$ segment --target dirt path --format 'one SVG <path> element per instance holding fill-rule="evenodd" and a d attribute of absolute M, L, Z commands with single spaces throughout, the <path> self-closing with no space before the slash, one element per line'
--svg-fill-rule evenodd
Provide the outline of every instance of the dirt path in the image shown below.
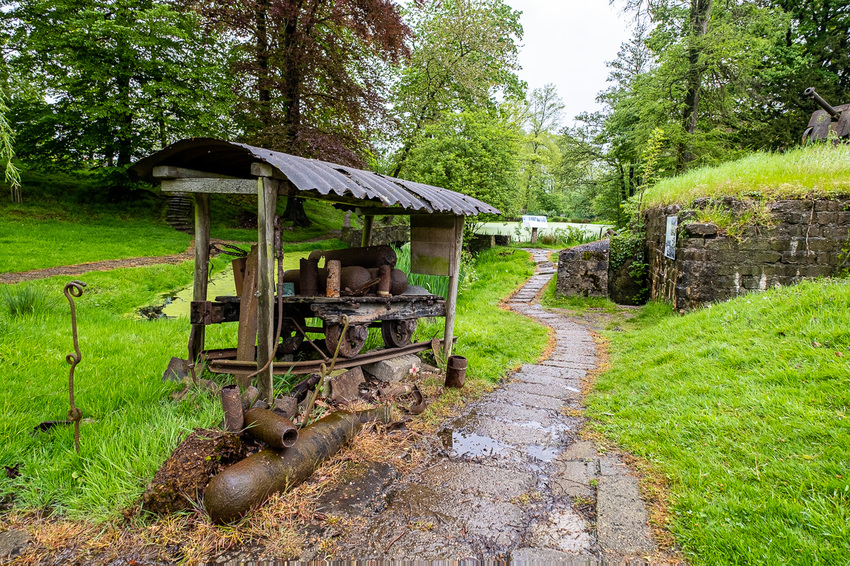
<path fill-rule="evenodd" d="M 535 301 L 555 272 L 545 250 L 529 250 L 538 265 L 538 273 L 508 301 L 509 308 L 552 327 L 556 343 L 549 358 L 537 364 L 525 365 L 498 389 L 466 407 L 461 415 L 443 424 L 434 440 L 431 459 L 412 474 L 387 484 L 368 487 L 373 496 L 362 499 L 357 505 L 340 506 L 332 502 L 346 498 L 328 493 L 329 513 L 347 514 L 358 526 L 335 542 L 334 558 L 343 560 L 430 561 L 449 563 L 470 559 L 484 563 L 502 559 L 514 564 L 567 564 L 638 560 L 656 552 L 644 504 L 639 497 L 637 480 L 617 457 L 599 454 L 593 443 L 577 437 L 584 421 L 582 391 L 588 371 L 596 366 L 596 346 L 588 330 L 569 316 L 545 311 Z M 319 546 L 302 554 L 302 561 L 321 557 Z"/>
<path fill-rule="evenodd" d="M 184 253 L 164 256 L 139 257 L 92 262 L 19 272 L 7 273 L 0 273 L 0 284 L 13 284 L 31 280 L 42 279 L 55 276 L 75 276 L 94 271 L 107 271 L 120 268 L 135 267 L 162 264 L 177 264 L 194 259 L 194 241 Z M 314 242 L 337 237 L 338 233 L 334 232 L 324 236 L 310 239 L 299 242 L 287 242 L 284 244 L 305 243 Z M 244 242 L 239 242 L 213 239 L 212 243 L 223 244 L 238 244 Z"/>

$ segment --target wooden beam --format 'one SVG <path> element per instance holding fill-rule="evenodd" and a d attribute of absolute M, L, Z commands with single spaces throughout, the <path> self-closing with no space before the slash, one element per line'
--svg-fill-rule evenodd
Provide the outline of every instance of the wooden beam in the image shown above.
<path fill-rule="evenodd" d="M 257 369 L 262 368 L 274 355 L 275 350 L 274 337 L 274 264 L 275 260 L 274 245 L 274 218 L 276 210 L 279 185 L 277 180 L 266 177 L 258 177 L 257 182 L 258 206 L 258 290 L 259 300 L 257 335 Z M 265 399 L 270 405 L 274 405 L 273 376 L 271 363 L 268 368 L 257 376 L 261 399 Z"/>
<path fill-rule="evenodd" d="M 364 222 L 361 241 L 361 247 L 368 247 L 371 243 L 371 239 L 374 216 L 370 215 L 366 215 L 364 218 Z"/>
<path fill-rule="evenodd" d="M 193 301 L 207 301 L 207 286 L 209 255 L 210 231 L 210 200 L 208 194 L 195 194 L 195 223 Z M 194 336 L 192 348 L 192 358 L 196 357 L 204 348 L 205 340 L 205 331 L 204 324 L 194 325 Z M 193 364 L 194 359 L 188 361 Z"/>
<path fill-rule="evenodd" d="M 445 353 L 447 359 L 451 354 L 453 343 L 453 333 L 455 321 L 455 315 L 458 289 L 463 238 L 464 216 L 455 216 L 455 248 L 451 259 L 450 268 L 450 276 L 448 294 L 446 304 L 445 335 Z"/>
<path fill-rule="evenodd" d="M 170 179 L 193 178 L 235 178 L 230 176 L 173 166 L 154 166 L 152 176 L 157 179 Z"/>
<path fill-rule="evenodd" d="M 161 190 L 164 192 L 174 192 L 228 194 L 257 194 L 257 184 L 255 180 L 245 179 L 238 179 L 216 178 L 209 177 L 207 178 L 194 178 L 166 179 L 161 182 Z"/>

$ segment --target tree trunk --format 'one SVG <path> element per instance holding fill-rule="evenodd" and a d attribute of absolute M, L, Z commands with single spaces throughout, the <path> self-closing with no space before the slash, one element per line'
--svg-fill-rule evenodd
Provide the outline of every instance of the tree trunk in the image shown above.
<path fill-rule="evenodd" d="M 269 61 L 267 27 L 268 2 L 260 2 L 255 13 L 256 35 L 256 62 L 258 69 L 257 85 L 258 91 L 259 113 L 259 119 L 261 124 L 264 129 L 270 126 L 272 122 L 271 115 L 271 92 L 269 86 Z"/>
<path fill-rule="evenodd" d="M 684 139 L 679 142 L 677 150 L 677 171 L 683 171 L 695 158 L 693 151 L 693 136 L 696 131 L 699 110 L 701 83 L 705 69 L 705 65 L 700 58 L 702 40 L 707 32 L 713 0 L 691 0 L 690 17 L 690 30 L 688 38 L 688 63 L 687 84 L 682 121 L 682 125 L 686 135 Z"/>
<path fill-rule="evenodd" d="M 291 221 L 294 226 L 303 227 L 308 227 L 312 225 L 312 223 L 304 210 L 303 199 L 291 197 L 288 197 L 286 207 L 283 216 L 283 220 Z"/>

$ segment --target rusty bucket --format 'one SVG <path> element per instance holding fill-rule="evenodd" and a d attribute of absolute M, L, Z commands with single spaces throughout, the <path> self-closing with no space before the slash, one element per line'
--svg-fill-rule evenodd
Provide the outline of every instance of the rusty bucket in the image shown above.
<path fill-rule="evenodd" d="M 448 358 L 445 385 L 447 387 L 460 388 L 464 385 L 467 366 L 467 358 L 460 356 L 453 355 Z"/>

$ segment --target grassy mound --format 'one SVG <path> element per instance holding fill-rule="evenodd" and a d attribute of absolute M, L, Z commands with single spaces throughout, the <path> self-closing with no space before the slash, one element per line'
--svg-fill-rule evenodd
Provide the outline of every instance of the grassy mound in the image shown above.
<path fill-rule="evenodd" d="M 646 206 L 677 204 L 689 205 L 698 197 L 718 198 L 727 196 L 766 199 L 798 198 L 803 196 L 826 197 L 850 196 L 850 145 L 815 144 L 805 147 L 796 148 L 784 153 L 754 153 L 737 161 L 724 163 L 715 167 L 704 167 L 673 178 L 663 180 L 646 192 L 643 201 Z"/>
<path fill-rule="evenodd" d="M 850 280 L 821 280 L 734 299 L 681 317 L 672 314 L 668 306 L 651 303 L 632 324 L 637 328 L 629 333 L 611 333 L 611 369 L 599 377 L 595 391 L 589 398 L 589 414 L 597 420 L 599 429 L 630 452 L 649 462 L 669 485 L 670 528 L 693 564 L 740 563 L 814 563 L 845 564 L 850 560 L 850 402 Z"/>

